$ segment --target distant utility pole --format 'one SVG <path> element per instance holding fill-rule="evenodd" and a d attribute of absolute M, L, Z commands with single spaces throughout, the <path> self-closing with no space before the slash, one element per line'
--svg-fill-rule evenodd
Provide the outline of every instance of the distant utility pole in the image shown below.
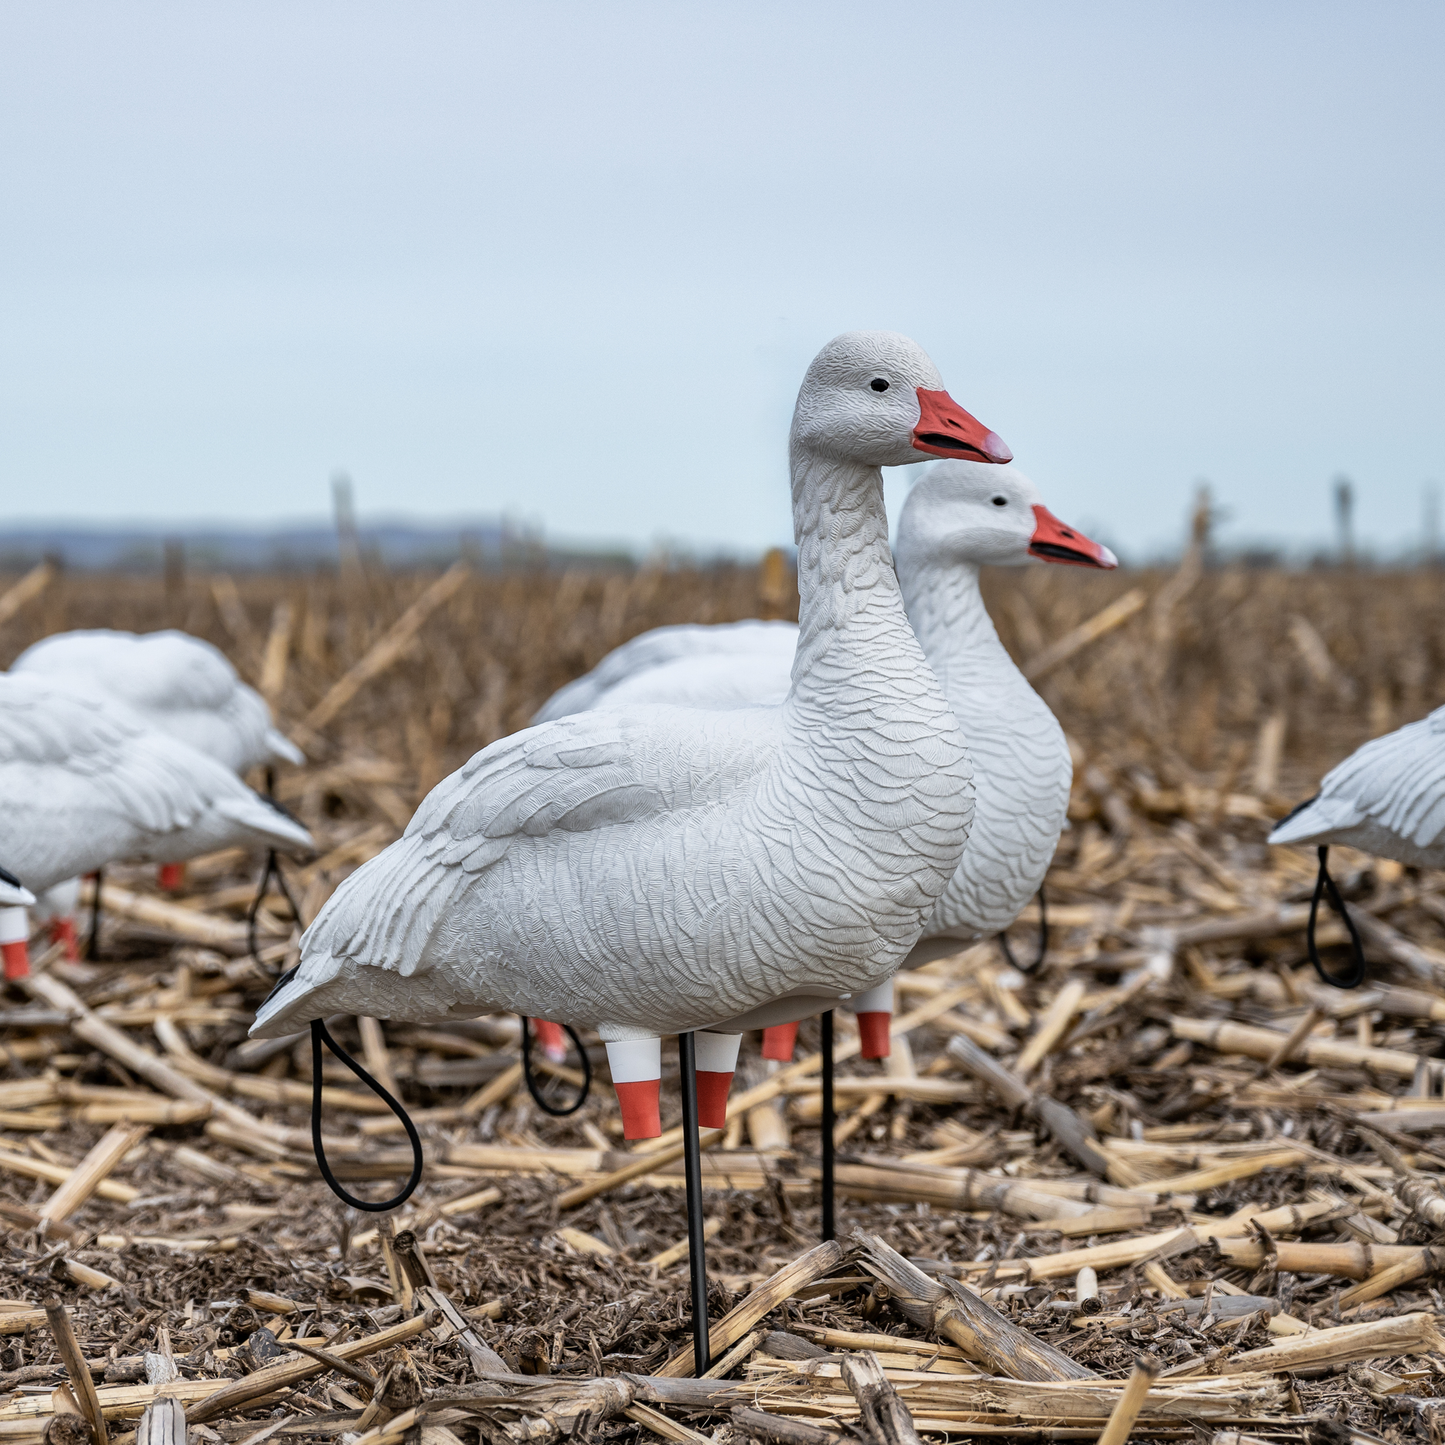
<path fill-rule="evenodd" d="M 362 567 L 351 480 L 345 473 L 339 472 L 332 477 L 332 488 L 340 572 L 343 579 L 353 580 L 361 577 Z"/>
<path fill-rule="evenodd" d="M 1423 491 L 1422 541 L 1423 560 L 1428 565 L 1433 565 L 1438 561 L 1440 549 L 1439 528 L 1439 493 L 1435 482 L 1426 482 Z"/>
<path fill-rule="evenodd" d="M 186 587 L 186 570 L 184 541 L 178 538 L 166 538 L 163 545 L 163 562 L 164 590 L 168 607 L 178 609 L 183 604 Z"/>
<path fill-rule="evenodd" d="M 1342 475 L 1335 479 L 1335 505 L 1338 536 L 1338 552 L 1341 563 L 1346 566 L 1353 565 L 1355 558 L 1352 521 L 1353 507 L 1353 489 L 1351 479 Z"/>

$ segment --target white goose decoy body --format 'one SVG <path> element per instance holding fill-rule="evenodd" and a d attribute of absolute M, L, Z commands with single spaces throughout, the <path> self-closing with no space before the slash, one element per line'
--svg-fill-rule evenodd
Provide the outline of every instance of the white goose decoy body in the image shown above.
<path fill-rule="evenodd" d="M 781 704 L 788 694 L 799 629 L 792 622 L 749 620 L 722 624 L 682 624 L 659 627 L 640 634 L 608 653 L 594 669 L 560 688 L 533 717 L 534 724 L 592 709 L 616 710 L 639 704 L 661 703 L 717 709 Z"/>
<path fill-rule="evenodd" d="M 245 786 L 235 774 L 211 758 L 146 724 L 141 718 L 114 700 L 102 702 L 72 690 L 66 682 L 32 674 L 0 674 L 0 855 L 28 890 L 37 893 L 114 861 L 174 863 L 224 847 L 240 845 L 272 847 L 289 852 L 310 852 L 313 841 L 305 828 Z"/>
<path fill-rule="evenodd" d="M 122 631 L 92 630 L 56 634 L 31 645 L 14 663 L 10 671 L 61 678 L 73 689 L 98 699 L 118 698 L 149 724 L 177 738 L 239 774 L 256 765 L 278 762 L 304 763 L 304 754 L 274 727 L 269 708 L 261 695 L 242 681 L 227 658 L 209 642 L 175 630 L 139 635 Z"/>
<path fill-rule="evenodd" d="M 335 1010 L 423 1022 L 503 1010 L 597 1029 L 608 1044 L 646 1044 L 649 1069 L 659 1035 L 721 1026 L 791 991 L 856 992 L 889 977 L 912 944 L 960 858 L 973 812 L 971 772 L 962 734 L 906 620 L 889 550 L 880 468 L 912 461 L 919 452 L 1009 459 L 1006 447 L 943 393 L 935 367 L 916 344 L 888 332 L 839 336 L 808 367 L 795 410 L 790 446 L 802 616 L 789 694 L 782 708 L 718 712 L 662 706 L 573 714 L 493 743 L 426 798 L 402 839 L 350 876 L 305 934 L 299 970 L 263 1004 L 252 1033 L 273 1037 Z M 627 1050 L 611 1051 L 614 1083 L 656 1079 L 618 1066 Z"/>
<path fill-rule="evenodd" d="M 1268 843 L 1310 846 L 1345 845 L 1416 867 L 1445 868 L 1445 707 L 1360 747 L 1325 776 L 1317 795 L 1299 806 L 1272 830 Z"/>

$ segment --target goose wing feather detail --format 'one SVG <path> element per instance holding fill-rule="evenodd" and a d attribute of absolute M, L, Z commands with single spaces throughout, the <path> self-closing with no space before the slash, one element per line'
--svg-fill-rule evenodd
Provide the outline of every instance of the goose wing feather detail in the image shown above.
<path fill-rule="evenodd" d="M 1323 780 L 1319 794 L 1277 825 L 1269 837 L 1269 843 L 1315 845 L 1340 843 L 1417 866 L 1445 867 L 1445 707 L 1423 719 L 1367 743 L 1334 768 Z"/>
<path fill-rule="evenodd" d="M 515 991 L 529 975 L 546 982 L 570 971 L 603 971 L 635 945 L 627 913 L 652 909 L 671 861 L 681 870 L 697 861 L 688 843 L 702 845 L 712 822 L 725 829 L 740 797 L 763 778 L 781 743 L 781 715 L 776 709 L 716 714 L 669 706 L 640 712 L 587 712 L 535 726 L 490 745 L 428 794 L 402 838 L 346 880 L 305 934 L 297 976 L 259 1011 L 255 1033 L 264 1037 L 296 1027 L 292 1019 L 317 1015 L 316 991 L 335 989 L 355 1010 L 376 1007 L 376 1016 L 422 1020 L 510 1007 L 531 1011 Z M 673 906 L 681 936 L 687 933 L 688 910 Z M 512 970 L 512 955 L 527 953 L 529 967 Z M 707 912 L 716 902 L 704 897 L 695 906 Z M 712 880 L 725 897 L 726 880 Z M 706 888 L 705 879 L 682 880 Z"/>

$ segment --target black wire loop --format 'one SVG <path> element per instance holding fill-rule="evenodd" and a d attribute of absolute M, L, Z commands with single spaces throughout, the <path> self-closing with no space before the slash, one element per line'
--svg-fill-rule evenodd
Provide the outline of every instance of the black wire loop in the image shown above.
<path fill-rule="evenodd" d="M 1306 936 L 1308 956 L 1321 980 L 1327 984 L 1342 989 L 1351 989 L 1360 985 L 1366 976 L 1366 963 L 1360 934 L 1327 867 L 1328 845 L 1317 848 L 1319 864 L 1317 877 L 1311 903 Z M 1350 936 L 1352 957 L 1350 971 L 1346 974 L 1336 976 L 1327 971 L 1322 962 L 1316 942 L 1317 915 L 1322 893 L 1328 902 L 1330 907 L 1344 922 Z"/>
<path fill-rule="evenodd" d="M 592 1079 L 592 1064 L 578 1034 L 569 1024 L 559 1025 L 569 1037 L 582 1063 L 584 1078 L 577 1099 L 566 1107 L 555 1107 L 542 1096 L 541 1087 L 534 1075 L 531 1059 L 533 1036 L 530 1017 L 520 1015 L 522 1031 L 522 1062 L 524 1081 L 533 1100 L 540 1109 L 554 1117 L 565 1117 L 575 1113 L 585 1104 L 589 1096 Z"/>
<path fill-rule="evenodd" d="M 311 1125 L 313 1148 L 320 1172 L 334 1194 L 351 1207 L 367 1212 L 385 1212 L 399 1207 L 410 1197 L 420 1183 L 424 1162 L 422 1146 L 418 1132 L 406 1109 L 386 1088 L 334 1041 L 321 1018 L 311 1020 L 313 1075 L 313 1091 Z M 390 1199 L 376 1202 L 367 1201 L 349 1194 L 336 1179 L 326 1159 L 322 1136 L 323 1044 L 381 1099 L 401 1122 L 408 1136 L 413 1152 L 413 1167 L 409 1180 L 399 1193 Z"/>
<path fill-rule="evenodd" d="M 257 943 L 257 918 L 271 879 L 275 878 L 278 890 L 290 908 L 294 922 L 299 925 L 301 920 L 299 909 L 285 881 L 276 849 L 269 849 L 267 855 L 266 866 L 262 873 L 256 894 L 250 906 L 247 917 L 247 940 L 249 954 L 259 962 Z"/>
<path fill-rule="evenodd" d="M 1039 969 L 1047 956 L 1049 940 L 1048 931 L 1047 908 L 1044 889 L 1042 884 L 1037 892 L 1040 910 L 1040 926 L 1038 948 L 1035 958 L 1027 965 L 1019 964 L 1013 953 L 1005 930 L 996 935 L 1002 951 L 1009 965 L 1024 974 L 1031 975 Z"/>

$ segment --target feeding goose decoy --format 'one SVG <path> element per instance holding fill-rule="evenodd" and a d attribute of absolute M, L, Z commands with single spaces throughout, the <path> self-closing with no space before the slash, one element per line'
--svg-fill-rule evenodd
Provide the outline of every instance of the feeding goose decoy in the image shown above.
<path fill-rule="evenodd" d="M 1328 848 L 1335 843 L 1418 867 L 1445 868 L 1445 707 L 1424 718 L 1364 744 L 1325 776 L 1316 795 L 1297 806 L 1269 835 L 1269 844 L 1313 847 L 1317 850 L 1318 870 L 1307 932 L 1308 953 L 1322 980 L 1340 987 L 1356 987 L 1364 978 L 1363 948 L 1354 923 L 1328 871 Z M 1352 962 L 1346 973 L 1332 974 L 1323 966 L 1315 940 L 1316 917 L 1322 897 L 1344 919 L 1351 938 Z"/>
<path fill-rule="evenodd" d="M 67 683 L 36 674 L 0 673 L 0 810 L 0 855 L 27 889 L 36 894 L 111 862 L 169 863 L 232 846 L 275 847 L 294 854 L 313 851 L 312 838 L 303 826 L 253 791 L 223 765 L 154 728 L 115 700 L 100 701 L 72 690 Z M 7 955 L 8 977 L 23 976 L 24 969 Z"/>
<path fill-rule="evenodd" d="M 269 706 L 258 692 L 243 682 L 226 656 L 211 643 L 175 629 L 141 635 L 107 628 L 56 633 L 29 646 L 13 663 L 10 671 L 61 680 L 72 690 L 100 702 L 116 698 L 147 723 L 212 758 L 240 776 L 254 766 L 305 763 L 303 752 L 275 727 Z M 52 928 L 59 938 L 74 940 L 74 912 L 63 913 L 64 899 L 54 900 Z M 170 892 L 184 887 L 184 863 L 169 863 L 160 867 L 160 886 Z M 269 858 L 267 875 L 275 863 Z"/>
<path fill-rule="evenodd" d="M 719 1122 L 743 1016 L 791 992 L 855 993 L 888 979 L 912 946 L 960 859 L 974 809 L 965 738 L 908 624 L 890 554 L 880 468 L 932 454 L 1009 461 L 1004 444 L 947 396 L 933 363 L 915 343 L 893 333 L 859 332 L 835 338 L 810 364 L 797 399 L 790 444 L 801 622 L 789 694 L 780 708 L 719 711 L 662 706 L 578 713 L 528 729 L 490 745 L 425 798 L 403 837 L 343 882 L 303 937 L 300 967 L 260 1008 L 252 1033 L 272 1037 L 337 1011 L 425 1023 L 501 1010 L 596 1029 L 605 1043 L 629 1138 L 657 1134 L 661 1036 L 680 1035 L 693 1266 L 703 1268 L 696 1127 Z M 700 1359 L 706 1354 L 705 1282 L 694 1273 L 694 1324 Z"/>
<path fill-rule="evenodd" d="M 241 775 L 254 766 L 284 762 L 299 765 L 306 761 L 301 751 L 275 727 L 268 705 L 259 693 L 242 681 L 225 655 L 205 640 L 174 630 L 143 634 L 97 628 L 54 634 L 31 645 L 15 661 L 9 671 L 61 679 L 74 691 L 97 700 L 118 699 L 150 725 L 177 738 Z"/>

